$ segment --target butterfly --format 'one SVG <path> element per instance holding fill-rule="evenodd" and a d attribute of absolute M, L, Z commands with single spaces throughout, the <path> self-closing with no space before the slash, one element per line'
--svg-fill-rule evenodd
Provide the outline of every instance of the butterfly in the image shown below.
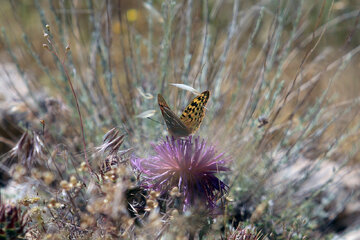
<path fill-rule="evenodd" d="M 180 118 L 171 110 L 164 99 L 161 94 L 158 94 L 158 103 L 164 119 L 169 133 L 176 138 L 181 137 L 185 137 L 192 134 L 197 131 L 205 115 L 205 106 L 207 103 L 210 95 L 210 91 L 205 91 L 193 99 L 190 103 L 185 109 L 180 117 Z"/>

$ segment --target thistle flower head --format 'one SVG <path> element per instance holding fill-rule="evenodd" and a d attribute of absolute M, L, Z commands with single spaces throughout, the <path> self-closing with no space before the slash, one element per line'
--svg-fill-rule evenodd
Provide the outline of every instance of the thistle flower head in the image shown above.
<path fill-rule="evenodd" d="M 190 136 L 189 138 L 176 140 L 167 138 L 162 144 L 152 146 L 157 154 L 146 159 L 134 158 L 131 160 L 133 167 L 145 175 L 144 186 L 159 191 L 168 191 L 177 186 L 185 198 L 184 205 L 184 209 L 192 205 L 198 200 L 205 200 L 207 206 L 211 208 L 215 206 L 218 194 L 222 195 L 229 187 L 214 175 L 217 173 L 229 170 L 225 165 L 228 160 L 224 157 L 224 153 L 217 154 L 213 146 L 207 146 L 204 140 L 200 141 L 199 137 L 194 139 Z"/>

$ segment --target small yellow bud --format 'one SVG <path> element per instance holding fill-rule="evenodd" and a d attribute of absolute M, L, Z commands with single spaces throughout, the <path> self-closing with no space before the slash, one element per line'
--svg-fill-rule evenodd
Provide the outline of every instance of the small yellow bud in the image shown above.
<path fill-rule="evenodd" d="M 57 202 L 56 201 L 54 198 L 51 198 L 48 204 L 49 209 L 50 208 L 54 208 Z"/>
<path fill-rule="evenodd" d="M 64 180 L 63 179 L 60 183 L 60 187 L 65 190 L 67 191 L 70 190 L 70 187 L 68 182 Z"/>
<path fill-rule="evenodd" d="M 230 202 L 233 202 L 235 200 L 230 196 L 226 196 L 225 199 Z"/>
<path fill-rule="evenodd" d="M 76 177 L 75 176 L 71 176 L 70 179 L 70 183 L 74 185 L 76 185 L 77 181 Z"/>
<path fill-rule="evenodd" d="M 179 193 L 179 188 L 177 187 L 175 187 L 173 188 L 172 189 L 170 192 L 170 195 L 173 197 L 177 197 L 181 196 L 180 191 Z"/>
<path fill-rule="evenodd" d="M 158 206 L 158 202 L 156 200 L 152 200 L 151 199 L 147 200 L 147 207 L 146 205 L 145 211 L 150 211 Z"/>
<path fill-rule="evenodd" d="M 25 198 L 19 201 L 19 203 L 25 206 L 29 206 L 29 205 L 37 202 L 41 199 L 38 197 L 35 197 L 31 198 Z"/>
<path fill-rule="evenodd" d="M 47 23 L 45 26 L 48 31 L 50 31 L 50 27 Z"/>
<path fill-rule="evenodd" d="M 56 203 L 55 203 L 54 207 L 57 208 L 63 208 L 64 206 L 64 205 L 58 202 Z"/>
<path fill-rule="evenodd" d="M 177 209 L 175 209 L 171 212 L 171 216 L 175 217 L 179 216 L 179 213 Z"/>
<path fill-rule="evenodd" d="M 150 199 L 157 199 L 155 198 L 159 197 L 160 193 L 152 190 L 150 193 Z"/>
<path fill-rule="evenodd" d="M 43 176 L 42 176 L 45 183 L 45 184 L 49 185 L 54 181 L 55 177 L 53 173 L 48 171 L 47 170 L 44 174 L 43 172 Z"/>

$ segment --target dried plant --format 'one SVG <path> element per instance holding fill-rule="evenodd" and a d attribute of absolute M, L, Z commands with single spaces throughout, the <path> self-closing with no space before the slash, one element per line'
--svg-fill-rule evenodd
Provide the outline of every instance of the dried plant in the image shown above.
<path fill-rule="evenodd" d="M 21 137 L 20 139 L 13 149 L 11 149 L 10 156 L 13 158 L 17 157 L 18 161 L 22 163 L 24 165 L 29 169 L 36 163 L 38 163 L 44 160 L 45 154 L 45 146 L 40 136 L 35 132 L 30 133 L 26 131 Z"/>
<path fill-rule="evenodd" d="M 0 239 L 8 240 L 12 240 L 25 239 L 25 226 L 28 222 L 29 219 L 27 218 L 26 214 L 22 213 L 19 207 L 14 205 L 1 203 L 0 206 Z"/>
<path fill-rule="evenodd" d="M 240 227 L 238 227 L 228 238 L 228 240 L 261 240 L 265 238 L 262 238 L 260 233 L 254 233 L 249 229 L 244 229 Z"/>
<path fill-rule="evenodd" d="M 109 130 L 104 136 L 102 145 L 96 148 L 98 152 L 104 154 L 106 153 L 106 157 L 101 167 L 102 173 L 105 173 L 109 171 L 113 168 L 118 166 L 122 163 L 126 163 L 127 159 L 123 159 L 124 155 L 129 152 L 129 149 L 127 150 L 118 151 L 123 143 L 125 135 L 120 135 L 119 137 L 119 130 L 116 128 L 112 128 L 114 129 Z"/>

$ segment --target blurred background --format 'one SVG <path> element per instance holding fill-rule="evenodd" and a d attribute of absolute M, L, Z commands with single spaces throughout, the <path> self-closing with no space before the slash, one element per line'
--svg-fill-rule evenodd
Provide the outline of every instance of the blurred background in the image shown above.
<path fill-rule="evenodd" d="M 355 0 L 319 1 L 302 0 L 297 1 L 263 0 L 254 1 L 224 0 L 181 1 L 165 0 L 48 1 L 44 0 L 23 1 L 11 0 L 1 2 L 0 17 L 0 152 L 5 166 L 9 169 L 19 161 L 19 157 L 11 158 L 8 153 L 26 131 L 40 135 L 50 154 L 55 149 L 67 152 L 76 167 L 84 161 L 84 152 L 88 153 L 91 166 L 100 169 L 101 162 L 92 155 L 93 149 L 101 143 L 104 133 L 116 126 L 125 136 L 124 149 L 132 149 L 137 155 L 144 156 L 151 150 L 151 144 L 161 141 L 168 134 L 158 107 L 156 95 L 161 93 L 178 116 L 195 95 L 183 86 L 191 86 L 200 92 L 210 89 L 211 95 L 204 120 L 197 134 L 232 158 L 231 172 L 221 178 L 229 184 L 231 200 L 225 215 L 231 226 L 236 228 L 238 223 L 251 223 L 271 239 L 303 239 L 306 235 L 311 239 L 355 239 L 360 225 L 359 198 L 359 147 L 360 33 L 360 2 Z M 86 146 L 84 150 L 77 101 L 81 114 Z M 4 169 L 3 186 L 12 177 Z M 34 168 L 42 169 L 45 165 L 39 162 Z M 67 166 L 63 170 L 69 175 L 72 169 Z M 59 164 L 65 160 L 59 155 Z M 173 83 L 184 84 L 179 88 Z"/>

